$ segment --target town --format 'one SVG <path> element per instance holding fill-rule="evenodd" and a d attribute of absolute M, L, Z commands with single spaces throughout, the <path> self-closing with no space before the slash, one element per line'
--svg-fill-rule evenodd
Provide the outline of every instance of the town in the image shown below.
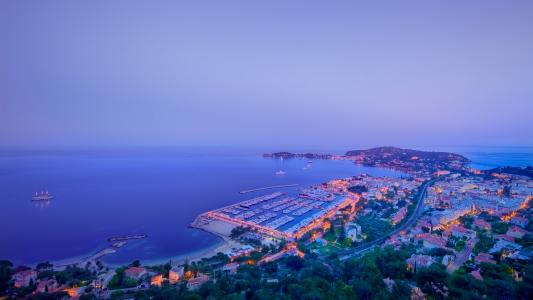
<path fill-rule="evenodd" d="M 232 282 L 231 290 L 238 295 L 250 294 L 251 280 L 264 283 L 267 287 L 262 298 L 256 295 L 254 299 L 268 299 L 280 288 L 290 290 L 289 278 L 298 272 L 324 272 L 330 275 L 313 275 L 319 280 L 323 276 L 335 278 L 342 287 L 352 279 L 338 277 L 327 268 L 365 268 L 365 261 L 371 260 L 376 272 L 384 276 L 375 283 L 384 287 L 383 293 L 397 293 L 404 298 L 417 299 L 455 297 L 465 288 L 461 280 L 473 280 L 473 297 L 514 295 L 531 292 L 533 244 L 533 181 L 530 177 L 513 174 L 484 172 L 454 163 L 453 168 L 442 170 L 434 167 L 446 164 L 432 161 L 429 167 L 417 167 L 401 177 L 374 177 L 364 173 L 286 192 L 278 191 L 261 195 L 199 215 L 191 226 L 219 235 L 232 246 L 227 251 L 193 261 L 171 262 L 161 265 L 143 265 L 138 260 L 119 268 L 110 268 L 98 260 L 60 267 L 44 262 L 33 268 L 21 266 L 15 267 L 5 261 L 1 262 L 3 273 L 10 276 L 5 287 L 13 297 L 38 298 L 44 295 L 85 299 L 108 298 L 118 299 L 155 297 L 165 291 L 183 298 L 204 297 L 211 293 L 222 293 L 221 286 Z M 364 287 L 349 292 L 363 299 Z M 410 153 L 405 168 L 414 160 Z M 454 161 L 464 161 L 452 155 Z"/>

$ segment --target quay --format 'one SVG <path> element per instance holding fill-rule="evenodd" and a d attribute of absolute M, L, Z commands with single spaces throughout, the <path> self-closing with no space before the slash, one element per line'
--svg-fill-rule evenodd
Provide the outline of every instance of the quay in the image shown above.
<path fill-rule="evenodd" d="M 107 240 L 110 242 L 117 242 L 130 240 L 135 239 L 142 239 L 147 238 L 147 235 L 143 234 L 139 235 L 135 235 L 116 237 L 112 237 Z"/>
<path fill-rule="evenodd" d="M 258 188 L 253 189 L 243 190 L 238 193 L 243 194 L 259 191 L 270 189 L 281 188 L 291 187 L 295 187 L 299 185 L 300 184 L 287 184 L 285 185 L 277 185 L 264 187 Z"/>

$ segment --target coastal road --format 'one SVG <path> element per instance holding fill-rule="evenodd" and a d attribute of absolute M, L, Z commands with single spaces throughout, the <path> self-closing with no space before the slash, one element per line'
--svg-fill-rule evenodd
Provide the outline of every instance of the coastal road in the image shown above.
<path fill-rule="evenodd" d="M 370 250 L 375 246 L 384 242 L 390 237 L 412 226 L 418 219 L 423 211 L 424 204 L 423 203 L 427 188 L 434 180 L 430 180 L 423 183 L 419 192 L 416 206 L 415 210 L 405 223 L 399 227 L 388 234 L 371 242 L 364 244 L 352 249 L 346 251 L 339 259 L 344 260 L 361 255 Z"/>

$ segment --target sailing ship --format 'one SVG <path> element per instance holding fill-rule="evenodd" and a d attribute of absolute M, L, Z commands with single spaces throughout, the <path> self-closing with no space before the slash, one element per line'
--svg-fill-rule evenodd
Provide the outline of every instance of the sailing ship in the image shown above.
<path fill-rule="evenodd" d="M 52 199 L 54 197 L 47 191 L 41 191 L 40 193 L 36 192 L 34 196 L 32 197 L 32 201 L 47 201 Z"/>

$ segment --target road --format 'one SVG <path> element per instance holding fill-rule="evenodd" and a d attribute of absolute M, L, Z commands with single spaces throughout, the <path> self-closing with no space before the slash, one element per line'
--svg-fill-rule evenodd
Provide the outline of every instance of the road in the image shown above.
<path fill-rule="evenodd" d="M 465 248 L 465 249 L 458 254 L 457 255 L 454 261 L 447 267 L 447 272 L 452 273 L 460 267 L 469 259 L 473 249 L 478 240 L 475 237 L 474 239 L 467 241 Z"/>
<path fill-rule="evenodd" d="M 355 256 L 357 256 L 371 249 L 375 246 L 382 243 L 387 240 L 390 236 L 394 235 L 412 226 L 418 219 L 423 211 L 424 204 L 423 203 L 424 197 L 426 193 L 427 187 L 434 181 L 432 180 L 423 183 L 421 187 L 422 188 L 418 195 L 417 204 L 414 212 L 404 224 L 399 227 L 388 234 L 371 242 L 361 245 L 355 248 L 349 249 L 344 255 L 340 257 L 340 260 L 345 260 Z"/>

